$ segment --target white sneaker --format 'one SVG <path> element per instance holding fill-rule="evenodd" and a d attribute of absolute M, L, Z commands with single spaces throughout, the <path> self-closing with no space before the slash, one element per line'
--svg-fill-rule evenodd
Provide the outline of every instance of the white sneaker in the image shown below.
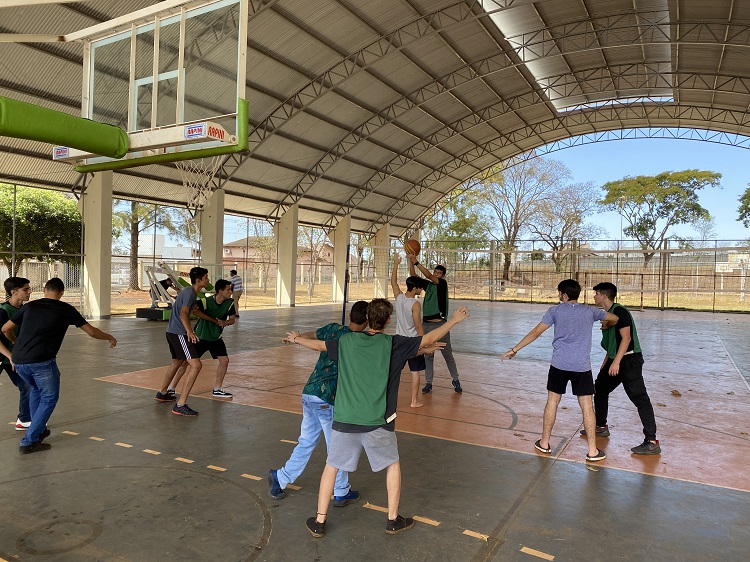
<path fill-rule="evenodd" d="M 212 391 L 212 395 L 214 398 L 218 398 L 231 400 L 233 398 L 233 394 L 228 392 L 225 392 L 222 387 L 222 389 L 215 389 Z"/>
<path fill-rule="evenodd" d="M 31 422 L 23 422 L 19 419 L 18 418 L 15 425 L 15 429 L 19 431 L 23 431 L 27 430 L 30 426 Z"/>

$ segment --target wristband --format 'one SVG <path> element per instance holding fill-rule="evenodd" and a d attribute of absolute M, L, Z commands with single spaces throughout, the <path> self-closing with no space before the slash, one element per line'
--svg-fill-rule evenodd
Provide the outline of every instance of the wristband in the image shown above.
<path fill-rule="evenodd" d="M 517 354 L 517 352 L 513 346 L 511 349 L 511 351 L 515 354 Z"/>
<path fill-rule="evenodd" d="M 418 266 L 419 264 L 419 262 L 417 261 L 413 263 L 415 264 L 413 265 Z"/>

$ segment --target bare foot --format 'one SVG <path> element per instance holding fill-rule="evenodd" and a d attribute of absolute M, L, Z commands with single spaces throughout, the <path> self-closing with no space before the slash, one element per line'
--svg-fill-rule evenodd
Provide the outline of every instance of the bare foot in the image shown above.
<path fill-rule="evenodd" d="M 417 403 L 413 403 L 409 406 L 412 408 L 418 408 L 423 406 L 424 404 L 425 403 L 415 402 Z"/>

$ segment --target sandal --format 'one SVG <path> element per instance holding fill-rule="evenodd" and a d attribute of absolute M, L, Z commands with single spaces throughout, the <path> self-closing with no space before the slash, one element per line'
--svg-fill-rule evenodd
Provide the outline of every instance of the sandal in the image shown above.
<path fill-rule="evenodd" d="M 535 448 L 539 451 L 546 454 L 550 454 L 551 452 L 551 448 L 549 447 L 545 448 L 541 446 L 541 440 L 537 440 L 534 444 Z"/>

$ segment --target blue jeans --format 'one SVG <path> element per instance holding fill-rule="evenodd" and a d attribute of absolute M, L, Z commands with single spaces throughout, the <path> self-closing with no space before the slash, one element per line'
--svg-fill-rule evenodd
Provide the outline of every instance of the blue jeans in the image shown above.
<path fill-rule="evenodd" d="M 302 400 L 303 412 L 300 436 L 291 456 L 284 466 L 276 472 L 280 487 L 283 489 L 289 484 L 294 482 L 303 472 L 315 448 L 319 441 L 321 432 L 324 434 L 327 448 L 330 442 L 333 418 L 333 407 L 318 397 L 312 395 L 302 394 Z M 344 496 L 349 493 L 350 487 L 348 480 L 348 473 L 344 471 L 338 471 L 335 483 L 334 496 Z"/>
<path fill-rule="evenodd" d="M 20 421 L 25 423 L 31 421 L 29 400 L 30 394 L 30 388 L 26 382 L 13 370 L 10 364 L 3 364 L 1 369 L 6 371 L 11 381 L 18 389 L 20 394 L 19 401 L 19 412 L 17 417 Z"/>
<path fill-rule="evenodd" d="M 44 430 L 59 398 L 60 380 L 60 373 L 55 359 L 43 362 L 16 365 L 16 372 L 27 384 L 30 388 L 30 396 L 29 401 L 31 416 L 31 424 L 19 445 L 23 446 L 30 445 L 37 441 Z"/>

